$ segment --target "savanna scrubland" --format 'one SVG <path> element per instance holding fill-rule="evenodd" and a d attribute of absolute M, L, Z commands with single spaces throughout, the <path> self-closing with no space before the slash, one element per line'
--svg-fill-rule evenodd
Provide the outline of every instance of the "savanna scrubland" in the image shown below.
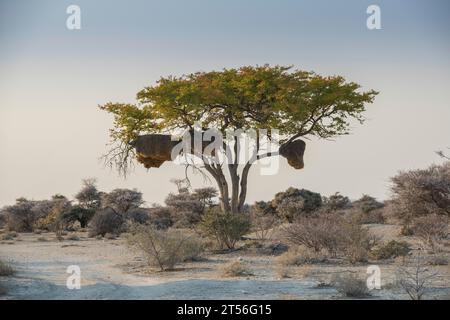
<path fill-rule="evenodd" d="M 58 194 L 47 200 L 30 200 L 22 198 L 1 210 L 0 253 L 0 292 L 2 299 L 29 299 L 138 298 L 206 298 L 342 299 L 346 298 L 417 299 L 448 299 L 450 292 L 450 241 L 449 236 L 450 190 L 450 161 L 420 170 L 404 171 L 391 178 L 392 197 L 384 202 L 367 195 L 353 201 L 341 193 L 325 196 L 310 190 L 291 188 L 275 194 L 273 198 L 247 205 L 240 214 L 223 213 L 218 204 L 218 192 L 212 187 L 193 189 L 186 180 L 173 180 L 179 191 L 167 195 L 164 205 L 146 205 L 139 190 L 121 189 L 104 192 L 97 189 L 95 179 L 86 179 L 73 200 Z M 66 285 L 66 267 L 79 264 L 82 273 L 81 290 L 67 290 Z M 366 282 L 369 265 L 380 267 L 381 289 L 368 290 Z"/>

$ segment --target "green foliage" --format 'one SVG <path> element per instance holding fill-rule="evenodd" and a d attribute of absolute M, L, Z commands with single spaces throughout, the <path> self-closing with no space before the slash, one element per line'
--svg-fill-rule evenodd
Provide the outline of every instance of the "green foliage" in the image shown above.
<path fill-rule="evenodd" d="M 205 234 L 215 239 L 220 247 L 223 248 L 233 249 L 237 241 L 250 230 L 250 220 L 248 216 L 244 214 L 223 213 L 217 208 L 211 208 L 203 215 L 200 227 Z"/>
<path fill-rule="evenodd" d="M 130 245 L 140 250 L 145 255 L 150 266 L 154 266 L 159 267 L 162 271 L 174 269 L 175 265 L 181 262 L 198 259 L 204 251 L 204 244 L 199 238 L 182 230 L 171 229 L 165 230 L 159 230 L 149 225 L 140 225 L 136 224 L 131 226 L 127 240 Z"/>
<path fill-rule="evenodd" d="M 405 241 L 401 241 L 391 240 L 391 241 L 384 245 L 374 250 L 373 249 L 372 255 L 374 258 L 378 260 L 395 258 L 398 257 L 407 256 L 411 250 L 411 249 L 410 245 L 406 242 Z"/>
<path fill-rule="evenodd" d="M 307 215 L 313 212 L 322 206 L 322 198 L 320 194 L 304 189 L 298 189 L 290 187 L 286 191 L 277 193 L 271 203 L 271 204 L 277 211 L 278 215 L 289 222 L 291 222 L 301 215 Z"/>

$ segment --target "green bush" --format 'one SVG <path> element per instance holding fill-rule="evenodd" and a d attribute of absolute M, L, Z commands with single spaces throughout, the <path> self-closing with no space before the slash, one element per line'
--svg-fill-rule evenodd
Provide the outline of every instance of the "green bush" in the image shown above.
<path fill-rule="evenodd" d="M 211 208 L 205 213 L 200 224 L 201 230 L 208 236 L 214 238 L 222 249 L 224 248 L 233 249 L 235 246 L 237 241 L 250 230 L 250 220 L 248 216 L 244 214 L 239 214 L 223 213 L 217 208 Z"/>
<path fill-rule="evenodd" d="M 141 225 L 135 224 L 130 227 L 130 231 L 127 237 L 129 245 L 138 249 L 143 252 L 147 259 L 148 265 L 159 267 L 161 271 L 172 270 L 176 264 L 186 261 L 198 259 L 204 251 L 204 244 L 198 237 L 183 230 L 176 229 L 160 230 L 150 225 Z"/>
<path fill-rule="evenodd" d="M 384 245 L 374 250 L 373 249 L 372 255 L 375 259 L 380 260 L 394 258 L 402 256 L 407 256 L 411 250 L 410 246 L 407 242 L 403 241 L 399 241 L 391 240 L 391 241 Z"/>

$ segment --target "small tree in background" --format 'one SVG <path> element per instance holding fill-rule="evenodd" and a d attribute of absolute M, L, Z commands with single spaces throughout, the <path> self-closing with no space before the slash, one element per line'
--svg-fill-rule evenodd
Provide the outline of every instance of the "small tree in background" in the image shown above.
<path fill-rule="evenodd" d="M 263 241 L 269 238 L 271 232 L 276 222 L 276 211 L 272 206 L 270 202 L 260 201 L 253 204 L 250 209 L 250 217 L 253 231 L 255 232 L 256 236 L 259 240 Z"/>
<path fill-rule="evenodd" d="M 6 218 L 6 225 L 9 231 L 24 232 L 32 232 L 34 228 L 35 223 L 37 219 L 35 212 L 33 209 L 36 203 L 35 201 L 31 201 L 24 198 L 19 198 L 14 205 L 4 207 L 2 211 Z"/>
<path fill-rule="evenodd" d="M 304 189 L 298 189 L 290 187 L 286 191 L 277 193 L 271 203 L 271 205 L 275 208 L 278 215 L 289 222 L 294 221 L 298 216 L 303 215 L 308 215 L 310 214 L 322 206 L 322 198 L 320 194 Z"/>
<path fill-rule="evenodd" d="M 144 202 L 142 195 L 143 194 L 135 189 L 115 189 L 110 192 L 102 195 L 101 201 L 101 205 L 104 209 L 108 207 L 114 209 L 118 213 L 125 216 L 127 212 L 131 209 L 140 207 Z"/>
<path fill-rule="evenodd" d="M 75 198 L 78 202 L 80 207 L 86 209 L 92 210 L 96 210 L 100 207 L 101 195 L 97 188 L 96 183 L 96 178 L 90 178 L 82 180 L 82 188 L 75 196 Z"/>
<path fill-rule="evenodd" d="M 396 281 L 397 285 L 405 291 L 412 300 L 422 300 L 425 295 L 429 289 L 433 279 L 437 277 L 438 273 L 430 269 L 427 265 L 426 261 L 419 252 L 416 256 L 411 259 L 405 266 L 398 267 L 396 274 Z"/>
<path fill-rule="evenodd" d="M 450 215 L 450 161 L 440 165 L 433 165 L 426 169 L 413 170 L 400 172 L 399 174 L 392 178 L 392 184 L 393 198 L 392 203 L 394 212 L 402 220 L 404 227 L 404 232 L 408 232 L 413 222 L 414 218 L 434 214 L 448 216 Z"/>
<path fill-rule="evenodd" d="M 331 211 L 335 211 L 342 210 L 350 208 L 352 204 L 349 198 L 346 196 L 341 195 L 338 191 L 336 193 L 328 197 L 323 197 L 323 204 L 325 209 Z"/>

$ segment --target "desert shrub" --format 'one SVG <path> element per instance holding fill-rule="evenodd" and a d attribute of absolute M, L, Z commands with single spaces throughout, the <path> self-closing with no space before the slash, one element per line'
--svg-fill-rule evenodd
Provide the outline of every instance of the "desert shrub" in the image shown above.
<path fill-rule="evenodd" d="M 251 221 L 252 229 L 258 239 L 262 241 L 267 240 L 270 236 L 271 230 L 276 222 L 275 210 L 268 202 L 260 201 L 251 206 L 250 213 L 250 217 Z"/>
<path fill-rule="evenodd" d="M 301 217 L 294 223 L 284 229 L 284 236 L 290 243 L 304 246 L 318 252 L 325 250 L 334 257 L 339 253 L 343 254 L 352 263 L 366 261 L 370 251 L 376 243 L 376 239 L 368 233 L 368 229 L 353 221 L 345 219 L 339 216 L 327 214 L 311 217 Z"/>
<path fill-rule="evenodd" d="M 37 220 L 34 226 L 39 229 L 44 230 L 59 232 L 66 226 L 64 215 L 71 210 L 71 203 L 68 199 L 63 196 L 59 195 L 55 195 L 50 203 L 51 205 L 48 210 L 47 213 Z M 38 204 L 35 208 L 40 206 Z"/>
<path fill-rule="evenodd" d="M 221 271 L 222 276 L 229 277 L 239 277 L 250 276 L 253 274 L 252 273 L 245 264 L 245 263 L 239 260 L 228 263 L 224 266 Z"/>
<path fill-rule="evenodd" d="M 370 293 L 365 280 L 361 279 L 356 276 L 352 274 L 348 274 L 344 275 L 340 275 L 335 277 L 332 282 L 337 291 L 347 297 L 356 298 L 364 298 L 370 296 Z"/>
<path fill-rule="evenodd" d="M 427 261 L 429 265 L 436 266 L 442 266 L 447 265 L 449 264 L 449 260 L 446 256 L 442 255 L 431 255 L 433 256 L 428 257 Z"/>
<path fill-rule="evenodd" d="M 83 185 L 81 190 L 75 195 L 75 198 L 78 202 L 80 207 L 87 210 L 95 212 L 96 210 L 100 208 L 101 202 L 101 192 L 99 192 L 96 186 L 96 179 L 92 178 L 84 179 L 82 182 Z"/>
<path fill-rule="evenodd" d="M 368 213 L 374 210 L 383 208 L 384 204 L 376 200 L 377 199 L 368 195 L 363 195 L 361 198 L 353 202 L 352 205 L 355 208 L 360 209 L 363 213 Z"/>
<path fill-rule="evenodd" d="M 15 273 L 15 269 L 8 263 L 4 262 L 5 261 L 0 260 L 0 276 L 4 277 L 11 276 Z"/>
<path fill-rule="evenodd" d="M 140 207 L 144 202 L 142 197 L 142 193 L 134 189 L 114 189 L 113 191 L 101 195 L 101 208 L 111 208 L 115 210 L 119 214 L 125 216 L 126 213 L 131 209 Z"/>
<path fill-rule="evenodd" d="M 402 221 L 405 230 L 407 231 L 409 226 L 413 221 L 415 217 L 422 216 L 426 216 L 432 214 L 450 216 L 450 161 L 440 165 L 433 165 L 426 169 L 422 170 L 414 170 L 401 172 L 396 176 L 392 178 L 392 190 L 394 195 L 392 201 L 393 209 L 396 214 Z"/>
<path fill-rule="evenodd" d="M 76 222 L 78 222 L 79 223 L 81 228 L 86 228 L 90 220 L 91 220 L 95 213 L 95 209 L 81 207 L 80 205 L 76 205 L 74 206 L 73 206 L 62 215 L 62 219 L 66 225 L 70 225 Z"/>
<path fill-rule="evenodd" d="M 19 235 L 14 231 L 11 231 L 9 232 L 8 232 L 4 234 L 0 235 L 0 240 L 6 240 L 4 241 L 13 240 Z"/>
<path fill-rule="evenodd" d="M 2 210 L 6 218 L 6 226 L 8 230 L 20 232 L 32 232 L 37 218 L 33 209 L 35 202 L 22 198 L 18 198 L 15 205 L 4 207 Z"/>
<path fill-rule="evenodd" d="M 65 239 L 72 241 L 79 241 L 80 239 L 76 234 L 72 234 L 70 235 Z"/>
<path fill-rule="evenodd" d="M 396 271 L 396 285 L 400 288 L 404 290 L 412 300 L 422 300 L 425 295 L 429 290 L 433 279 L 437 276 L 437 272 L 433 271 L 427 266 L 427 262 L 425 258 L 418 254 L 407 262 L 404 266 L 399 266 Z"/>
<path fill-rule="evenodd" d="M 184 261 L 198 259 L 203 252 L 204 248 L 202 241 L 197 237 L 182 230 L 175 229 L 159 230 L 149 225 L 133 225 L 127 238 L 130 245 L 137 248 L 143 252 L 149 265 L 159 267 L 161 271 L 174 269 L 175 265 Z"/>
<path fill-rule="evenodd" d="M 167 207 L 158 206 L 149 209 L 149 220 L 150 222 L 155 228 L 160 229 L 166 229 L 172 226 L 173 222 L 171 212 Z"/>
<path fill-rule="evenodd" d="M 347 209 L 351 207 L 351 202 L 349 198 L 340 194 L 341 193 L 337 192 L 336 193 L 328 197 L 323 197 L 323 205 L 326 210 L 331 211 L 335 211 Z"/>
<path fill-rule="evenodd" d="M 420 238 L 424 245 L 426 246 L 434 252 L 439 249 L 439 245 L 441 244 L 443 240 L 447 238 L 448 234 L 449 226 L 449 220 L 447 216 L 445 216 L 434 214 L 429 215 L 415 218 L 411 227 L 411 230 L 414 235 Z"/>
<path fill-rule="evenodd" d="M 303 247 L 297 247 L 299 248 L 292 249 L 282 254 L 276 259 L 277 263 L 283 266 L 298 266 L 308 264 L 313 264 L 322 263 L 327 261 L 327 255 L 322 252 L 317 252 L 307 248 Z"/>
<path fill-rule="evenodd" d="M 109 240 L 113 240 L 117 239 L 117 235 L 112 233 L 106 233 L 104 236 L 105 239 Z"/>
<path fill-rule="evenodd" d="M 237 241 L 250 230 L 250 220 L 248 216 L 244 214 L 223 213 L 217 208 L 209 208 L 203 216 L 200 226 L 203 233 L 208 236 L 214 238 L 217 242 L 220 248 L 224 248 L 233 249 Z"/>
<path fill-rule="evenodd" d="M 302 245 L 315 251 L 319 252 L 324 249 L 331 253 L 336 253 L 339 246 L 339 240 L 338 233 L 334 231 L 338 225 L 340 220 L 337 216 L 329 215 L 320 215 L 322 216 L 306 217 L 300 217 L 292 224 L 283 229 L 283 236 L 289 243 L 300 246 Z"/>
<path fill-rule="evenodd" d="M 107 233 L 120 233 L 124 222 L 123 217 L 119 214 L 112 208 L 102 209 L 97 211 L 94 215 L 89 224 L 90 227 L 89 236 L 93 237 L 99 235 L 103 236 Z"/>
<path fill-rule="evenodd" d="M 322 198 L 320 194 L 304 189 L 300 190 L 292 187 L 283 192 L 277 193 L 271 203 L 271 204 L 276 210 L 279 216 L 289 222 L 291 222 L 299 216 L 303 215 L 307 215 L 313 212 L 317 209 L 322 206 Z"/>
<path fill-rule="evenodd" d="M 406 256 L 410 253 L 411 249 L 410 245 L 406 242 L 405 241 L 401 241 L 391 240 L 391 241 L 373 250 L 371 254 L 375 259 L 379 260 L 388 259 Z"/>
<path fill-rule="evenodd" d="M 368 229 L 353 221 L 344 219 L 339 225 L 337 229 L 338 244 L 339 242 L 338 250 L 344 254 L 345 258 L 349 260 L 349 263 L 366 262 L 371 251 L 378 241 L 378 238 L 370 234 Z"/>
<path fill-rule="evenodd" d="M 142 224 L 147 223 L 150 219 L 149 213 L 149 209 L 145 208 L 131 208 L 126 214 L 126 219 L 132 223 L 138 223 Z"/>
<path fill-rule="evenodd" d="M 187 191 L 177 194 L 169 194 L 165 200 L 165 202 L 171 212 L 172 217 L 174 221 L 174 225 L 178 227 L 188 227 L 197 224 L 201 219 L 203 212 L 204 208 L 203 203 L 192 194 Z"/>

